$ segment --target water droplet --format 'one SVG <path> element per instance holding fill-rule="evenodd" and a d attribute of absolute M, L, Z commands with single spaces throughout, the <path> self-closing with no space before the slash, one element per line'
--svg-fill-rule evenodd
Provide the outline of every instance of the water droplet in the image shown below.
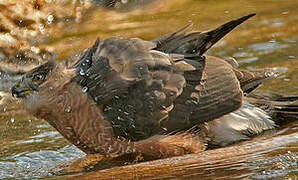
<path fill-rule="evenodd" d="M 269 77 L 275 74 L 273 73 L 275 72 L 265 72 L 265 76 L 268 77 Z"/>
<path fill-rule="evenodd" d="M 269 39 L 269 43 L 276 43 L 276 40 L 275 39 L 271 39 L 270 41 Z"/>
<path fill-rule="evenodd" d="M 203 85 L 201 86 L 205 85 L 206 81 L 207 80 L 202 79 L 200 82 L 200 85 Z"/>
<path fill-rule="evenodd" d="M 13 118 L 10 119 L 11 123 L 14 123 L 15 119 Z"/>
<path fill-rule="evenodd" d="M 179 155 L 180 154 L 179 150 L 175 149 L 174 148 L 174 153 L 175 155 Z"/>
<path fill-rule="evenodd" d="M 85 73 L 83 69 L 80 69 L 79 75 L 80 74 L 81 76 L 85 75 Z"/>
<path fill-rule="evenodd" d="M 37 54 L 40 53 L 40 49 L 37 47 L 33 46 L 29 49 L 32 51 Z"/>
<path fill-rule="evenodd" d="M 47 19 L 49 22 L 50 23 L 54 20 L 54 16 L 53 15 L 49 15 L 47 18 Z"/>
<path fill-rule="evenodd" d="M 295 59 L 295 56 L 288 56 L 289 59 Z"/>
<path fill-rule="evenodd" d="M 70 108 L 72 107 L 67 107 L 65 111 L 69 113 L 70 113 L 72 109 Z"/>
<path fill-rule="evenodd" d="M 7 110 L 7 108 L 5 106 L 3 109 L 3 112 L 6 112 Z"/>
<path fill-rule="evenodd" d="M 42 31 L 43 31 L 45 27 L 43 26 L 45 25 L 41 24 L 39 26 L 39 30 Z"/>
<path fill-rule="evenodd" d="M 87 88 L 86 86 L 82 88 L 82 92 L 86 93 L 88 90 L 88 86 Z"/>
<path fill-rule="evenodd" d="M 169 95 L 172 96 L 176 95 L 177 94 L 173 91 L 170 91 Z"/>

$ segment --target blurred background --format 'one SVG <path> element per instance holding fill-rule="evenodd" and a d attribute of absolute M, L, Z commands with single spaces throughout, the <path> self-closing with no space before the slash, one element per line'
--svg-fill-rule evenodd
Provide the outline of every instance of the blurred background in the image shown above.
<path fill-rule="evenodd" d="M 218 26 L 232 19 L 252 13 L 257 13 L 257 15 L 235 29 L 206 53 L 223 58 L 230 57 L 236 58 L 242 68 L 254 69 L 267 67 L 277 69 L 280 73 L 280 77 L 265 83 L 259 90 L 280 92 L 290 94 L 298 95 L 298 0 L 224 0 L 85 0 L 0 0 L 0 178 L 28 178 L 39 177 L 66 178 L 70 175 L 60 176 L 54 176 L 61 166 L 66 165 L 80 158 L 85 154 L 70 144 L 44 120 L 37 119 L 27 114 L 21 108 L 20 103 L 11 97 L 9 90 L 12 84 L 23 74 L 30 69 L 50 59 L 61 61 L 67 59 L 76 59 L 79 53 L 93 44 L 97 37 L 104 39 L 111 36 L 122 37 L 137 37 L 148 40 L 173 32 L 186 25 L 192 23 L 192 30 L 204 31 Z M 76 174 L 72 177 L 83 178 L 153 178 L 222 179 L 243 178 L 250 179 L 279 178 L 296 179 L 298 175 L 298 122 L 293 122 L 254 139 L 233 146 L 200 154 L 162 160 L 140 165 L 109 169 L 110 170 Z M 240 155 L 232 151 L 241 148 L 248 153 Z M 226 151 L 231 151 L 219 159 L 218 154 L 224 155 Z"/>

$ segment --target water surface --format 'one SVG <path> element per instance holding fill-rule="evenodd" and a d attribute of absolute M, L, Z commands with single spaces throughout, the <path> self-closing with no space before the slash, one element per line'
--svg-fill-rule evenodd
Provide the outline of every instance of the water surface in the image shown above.
<path fill-rule="evenodd" d="M 205 30 L 213 28 L 234 18 L 256 12 L 257 15 L 233 31 L 216 45 L 208 54 L 223 57 L 233 57 L 237 59 L 241 67 L 251 69 L 270 67 L 280 71 L 281 75 L 276 79 L 267 82 L 259 89 L 298 95 L 298 48 L 297 44 L 298 38 L 298 1 L 292 0 L 268 0 L 264 1 L 252 0 L 215 0 L 211 1 L 201 0 L 159 0 L 149 4 L 125 10 L 102 9 L 98 7 L 85 12 L 79 24 L 73 21 L 54 24 L 51 31 L 47 32 L 47 38 L 38 41 L 38 46 L 50 48 L 57 53 L 57 59 L 62 60 L 87 48 L 99 37 L 103 39 L 110 36 L 127 37 L 139 37 L 149 40 L 174 31 L 189 23 L 193 23 L 191 30 Z M 246 142 L 242 142 L 233 146 L 204 152 L 204 153 L 143 163 L 93 172 L 83 173 L 73 175 L 53 176 L 55 172 L 59 171 L 59 166 L 64 165 L 84 156 L 82 152 L 70 144 L 45 121 L 32 117 L 21 110 L 19 102 L 9 99 L 1 102 L 0 111 L 0 178 L 14 178 L 21 177 L 26 178 L 49 176 L 53 178 L 69 178 L 69 176 L 79 178 L 132 178 L 169 179 L 173 178 L 194 179 L 200 178 L 211 179 L 221 179 L 244 178 L 248 179 L 281 178 L 296 179 L 298 175 L 298 122 L 294 122 Z"/>

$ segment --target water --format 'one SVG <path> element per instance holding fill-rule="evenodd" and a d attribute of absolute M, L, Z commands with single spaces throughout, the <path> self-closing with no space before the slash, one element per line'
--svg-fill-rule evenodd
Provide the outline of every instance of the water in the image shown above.
<path fill-rule="evenodd" d="M 298 2 L 294 0 L 272 0 L 262 1 L 232 0 L 226 1 L 216 0 L 212 1 L 196 0 L 159 0 L 145 6 L 140 6 L 127 10 L 118 11 L 95 8 L 85 11 L 79 23 L 72 21 L 56 24 L 52 16 L 48 16 L 53 23 L 51 31 L 47 31 L 47 38 L 37 40 L 39 48 L 45 47 L 52 50 L 58 54 L 57 59 L 61 60 L 82 50 L 92 45 L 97 37 L 103 39 L 110 36 L 127 37 L 140 37 L 148 40 L 176 30 L 190 23 L 194 24 L 191 30 L 206 30 L 217 26 L 231 19 L 256 12 L 257 15 L 233 31 L 208 52 L 208 54 L 223 57 L 233 57 L 237 59 L 241 68 L 253 69 L 266 67 L 275 68 L 282 74 L 276 79 L 266 82 L 260 89 L 298 95 L 298 48 L 297 44 L 298 36 Z M 67 178 L 71 177 L 84 178 L 130 178 L 141 179 L 145 178 L 156 179 L 186 178 L 191 179 L 236 179 L 243 178 L 248 179 L 279 178 L 296 179 L 298 175 L 297 155 L 298 145 L 298 122 L 293 122 L 287 125 L 248 141 L 229 147 L 207 151 L 201 154 L 178 157 L 103 170 L 95 172 L 81 173 L 73 175 L 53 176 L 57 178 Z M 3 97 L 0 102 L 0 178 L 13 178 L 22 177 L 26 178 L 39 177 L 51 177 L 64 166 L 85 155 L 82 152 L 70 144 L 46 122 L 30 116 L 20 109 L 20 103 L 12 99 L 3 100 Z M 3 93 L 2 97 L 10 96 Z"/>

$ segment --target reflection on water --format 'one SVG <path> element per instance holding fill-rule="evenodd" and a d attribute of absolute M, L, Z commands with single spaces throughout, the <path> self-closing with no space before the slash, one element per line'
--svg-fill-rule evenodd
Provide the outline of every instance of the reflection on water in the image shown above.
<path fill-rule="evenodd" d="M 197 154 L 193 154 L 180 157 L 169 158 L 122 167 L 118 167 L 110 169 L 76 175 L 74 176 L 79 179 L 84 178 L 88 179 L 89 178 L 94 179 L 98 178 L 103 179 L 111 179 L 111 177 L 118 179 L 171 179 L 175 178 L 182 179 L 237 179 L 247 177 L 258 179 L 277 177 L 282 175 L 280 174 L 287 175 L 297 172 L 298 155 L 297 152 L 297 143 L 298 137 L 296 133 L 288 135 L 282 135 L 277 137 L 271 138 L 272 134 L 267 134 L 267 136 L 255 138 L 255 139 L 229 147 L 210 150 Z M 290 144 L 294 145 L 291 147 L 283 148 L 283 147 Z"/>
<path fill-rule="evenodd" d="M 291 0 L 280 1 L 276 0 L 260 1 L 234 0 L 224 1 L 216 0 L 212 1 L 194 0 L 159 0 L 140 8 L 124 11 L 107 10 L 96 8 L 86 12 L 79 24 L 72 22 L 53 25 L 52 30 L 48 32 L 46 41 L 40 40 L 40 46 L 49 48 L 58 53 L 58 58 L 61 59 L 74 54 L 91 45 L 97 37 L 105 38 L 110 36 L 133 37 L 137 36 L 146 39 L 152 39 L 163 34 L 172 32 L 189 23 L 194 23 L 193 29 L 204 30 L 212 28 L 233 18 L 242 16 L 256 11 L 258 15 L 233 31 L 212 49 L 207 53 L 222 57 L 235 57 L 243 68 L 259 68 L 270 67 L 280 71 L 281 75 L 276 79 L 265 83 L 260 89 L 281 92 L 286 92 L 292 94 L 298 94 L 298 49 L 297 45 L 298 35 L 298 2 Z M 201 154 L 143 163 L 137 165 L 93 172 L 76 175 L 80 178 L 109 178 L 113 177 L 144 178 L 190 178 L 195 179 L 199 177 L 208 179 L 233 178 L 256 178 L 256 179 L 281 177 L 297 179 L 297 156 L 298 123 L 294 122 L 273 132 L 264 135 L 261 140 L 257 138 L 239 145 L 228 147 L 227 151 L 234 149 L 242 149 L 249 154 L 239 154 L 221 155 L 222 159 L 215 158 L 226 149 L 208 151 Z M 58 165 L 64 165 L 84 156 L 82 152 L 72 146 L 51 127 L 44 121 L 34 118 L 19 110 L 20 104 L 10 99 L 6 100 L 7 95 L 1 93 L 0 109 L 0 178 L 50 176 L 59 170 Z M 254 147 L 264 147 L 250 152 L 248 146 L 255 141 Z M 271 145 L 267 148 L 261 144 Z"/>
<path fill-rule="evenodd" d="M 73 146 L 66 145 L 60 149 L 56 150 L 43 150 L 31 152 L 30 150 L 9 156 L 1 158 L 0 165 L 0 178 L 12 178 L 19 177 L 26 178 L 35 177 L 48 176 L 52 176 L 54 172 L 61 170 L 61 168 L 58 168 L 58 165 L 62 166 L 77 159 L 84 154 L 78 150 Z M 34 142 L 38 143 L 42 143 L 44 141 L 42 140 Z M 27 149 L 22 149 L 25 150 Z"/>

